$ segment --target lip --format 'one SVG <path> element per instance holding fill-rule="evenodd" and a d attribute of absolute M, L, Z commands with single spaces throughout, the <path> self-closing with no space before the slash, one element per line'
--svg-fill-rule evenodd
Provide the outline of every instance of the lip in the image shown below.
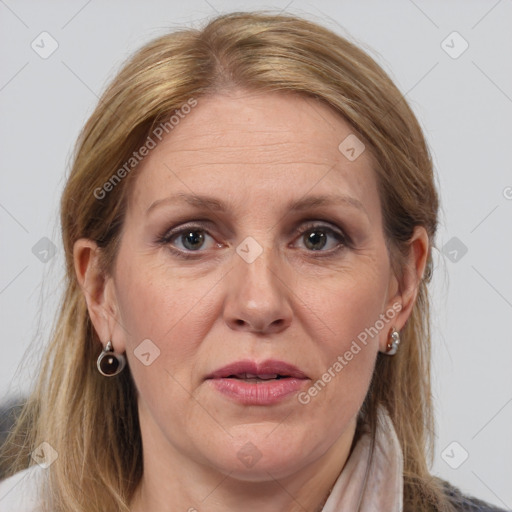
<path fill-rule="evenodd" d="M 309 378 L 306 374 L 293 365 L 279 360 L 267 360 L 260 363 L 249 360 L 245 360 L 229 364 L 213 372 L 206 379 L 214 389 L 229 398 L 244 405 L 269 405 L 277 403 L 294 394 L 304 387 Z M 274 374 L 282 376 L 282 378 L 257 381 L 249 381 L 233 377 L 237 375 L 243 378 L 244 374 L 267 377 Z"/>

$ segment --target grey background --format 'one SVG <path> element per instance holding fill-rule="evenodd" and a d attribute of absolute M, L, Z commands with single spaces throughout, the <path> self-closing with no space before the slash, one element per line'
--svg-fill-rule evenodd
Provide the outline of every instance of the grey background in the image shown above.
<path fill-rule="evenodd" d="M 433 471 L 468 492 L 505 508 L 512 508 L 512 338 L 510 324 L 512 309 L 512 166 L 509 149 L 512 135 L 512 1 L 422 1 L 418 0 L 370 1 L 276 1 L 272 4 L 226 0 L 152 1 L 65 1 L 55 2 L 0 0 L 0 226 L 1 232 L 0 309 L 1 313 L 0 400 L 26 391 L 35 372 L 57 307 L 63 261 L 57 222 L 58 203 L 76 135 L 95 106 L 98 96 L 127 56 L 146 41 L 182 24 L 198 26 L 217 12 L 259 9 L 285 10 L 314 20 L 359 43 L 388 71 L 407 98 L 419 118 L 432 149 L 442 200 L 441 224 L 437 242 L 433 316 L 434 352 L 433 368 L 437 431 Z M 45 60 L 31 48 L 31 43 L 42 45 L 40 34 L 45 30 L 59 43 L 56 51 Z M 465 45 L 467 50 L 455 59 Z"/>

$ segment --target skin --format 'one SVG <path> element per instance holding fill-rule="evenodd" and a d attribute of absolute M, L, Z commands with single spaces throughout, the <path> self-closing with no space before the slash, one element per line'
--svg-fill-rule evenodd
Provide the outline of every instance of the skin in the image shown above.
<path fill-rule="evenodd" d="M 369 150 L 350 162 L 337 147 L 354 130 L 332 110 L 312 99 L 280 93 L 257 93 L 239 90 L 198 100 L 198 106 L 143 160 L 131 192 L 118 255 L 110 276 L 99 272 L 97 248 L 92 240 L 77 240 L 74 252 L 76 272 L 86 296 L 91 318 L 103 346 L 111 339 L 117 353 L 125 352 L 138 392 L 138 404 L 144 455 L 144 475 L 131 505 L 131 511 L 271 511 L 320 510 L 349 455 L 359 410 L 367 392 L 378 351 L 385 351 L 391 327 L 401 330 L 410 314 L 425 267 L 429 239 L 423 227 L 416 227 L 401 280 L 392 271 L 384 236 L 377 183 Z M 279 359 L 295 365 L 307 375 L 306 390 L 349 348 L 353 340 L 396 304 L 402 309 L 308 404 L 301 404 L 295 395 L 270 406 L 244 406 L 225 397 L 204 380 L 209 373 L 229 363 L 244 359 Z M 186 245 L 187 238 L 179 235 L 161 244 L 158 237 L 170 229 L 206 219 L 204 246 Z M 360 202 L 360 208 L 346 202 L 290 211 L 289 203 L 307 197 L 324 194 L 349 197 Z M 207 195 L 225 203 L 225 212 L 166 199 L 177 193 Z M 159 348 L 160 356 L 147 367 L 136 358 L 133 350 L 147 338 Z M 250 235 L 264 250 L 252 263 L 245 262 L 235 250 Z M 250 441 L 262 458 L 247 468 L 236 455 Z M 307 243 L 311 231 L 325 234 L 324 242 Z M 349 237 L 345 244 L 329 233 L 328 227 Z M 193 253 L 191 259 L 183 259 L 172 250 Z"/>

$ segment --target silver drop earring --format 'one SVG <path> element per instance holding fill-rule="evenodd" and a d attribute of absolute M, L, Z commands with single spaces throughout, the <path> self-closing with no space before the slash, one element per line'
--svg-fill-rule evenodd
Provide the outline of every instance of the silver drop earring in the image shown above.
<path fill-rule="evenodd" d="M 390 341 L 388 341 L 387 345 L 387 349 L 385 353 L 387 355 L 392 356 L 396 354 L 400 343 L 400 335 L 399 333 L 394 327 L 390 333 Z"/>
<path fill-rule="evenodd" d="M 106 345 L 103 349 L 97 360 L 97 366 L 98 370 L 103 376 L 110 377 L 117 375 L 124 369 L 126 362 L 124 355 L 120 354 L 115 354 L 110 340 Z"/>

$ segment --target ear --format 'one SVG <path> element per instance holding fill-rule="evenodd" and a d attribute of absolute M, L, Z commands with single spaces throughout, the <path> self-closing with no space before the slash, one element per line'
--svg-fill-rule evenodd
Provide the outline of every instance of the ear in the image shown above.
<path fill-rule="evenodd" d="M 396 276 L 393 272 L 390 281 L 390 295 L 388 302 L 386 311 L 399 311 L 390 323 L 390 327 L 384 330 L 380 340 L 380 351 L 385 352 L 389 334 L 392 328 L 400 331 L 405 325 L 410 316 L 418 294 L 419 289 L 426 267 L 429 251 L 429 238 L 425 228 L 422 226 L 416 226 L 409 243 L 409 250 L 401 270 L 401 276 Z"/>
<path fill-rule="evenodd" d="M 112 277 L 106 276 L 101 267 L 100 262 L 101 250 L 94 241 L 83 238 L 76 241 L 73 248 L 74 264 L 75 270 L 79 284 L 85 297 L 90 317 L 97 334 L 104 347 L 110 339 L 115 329 L 117 309 Z"/>

